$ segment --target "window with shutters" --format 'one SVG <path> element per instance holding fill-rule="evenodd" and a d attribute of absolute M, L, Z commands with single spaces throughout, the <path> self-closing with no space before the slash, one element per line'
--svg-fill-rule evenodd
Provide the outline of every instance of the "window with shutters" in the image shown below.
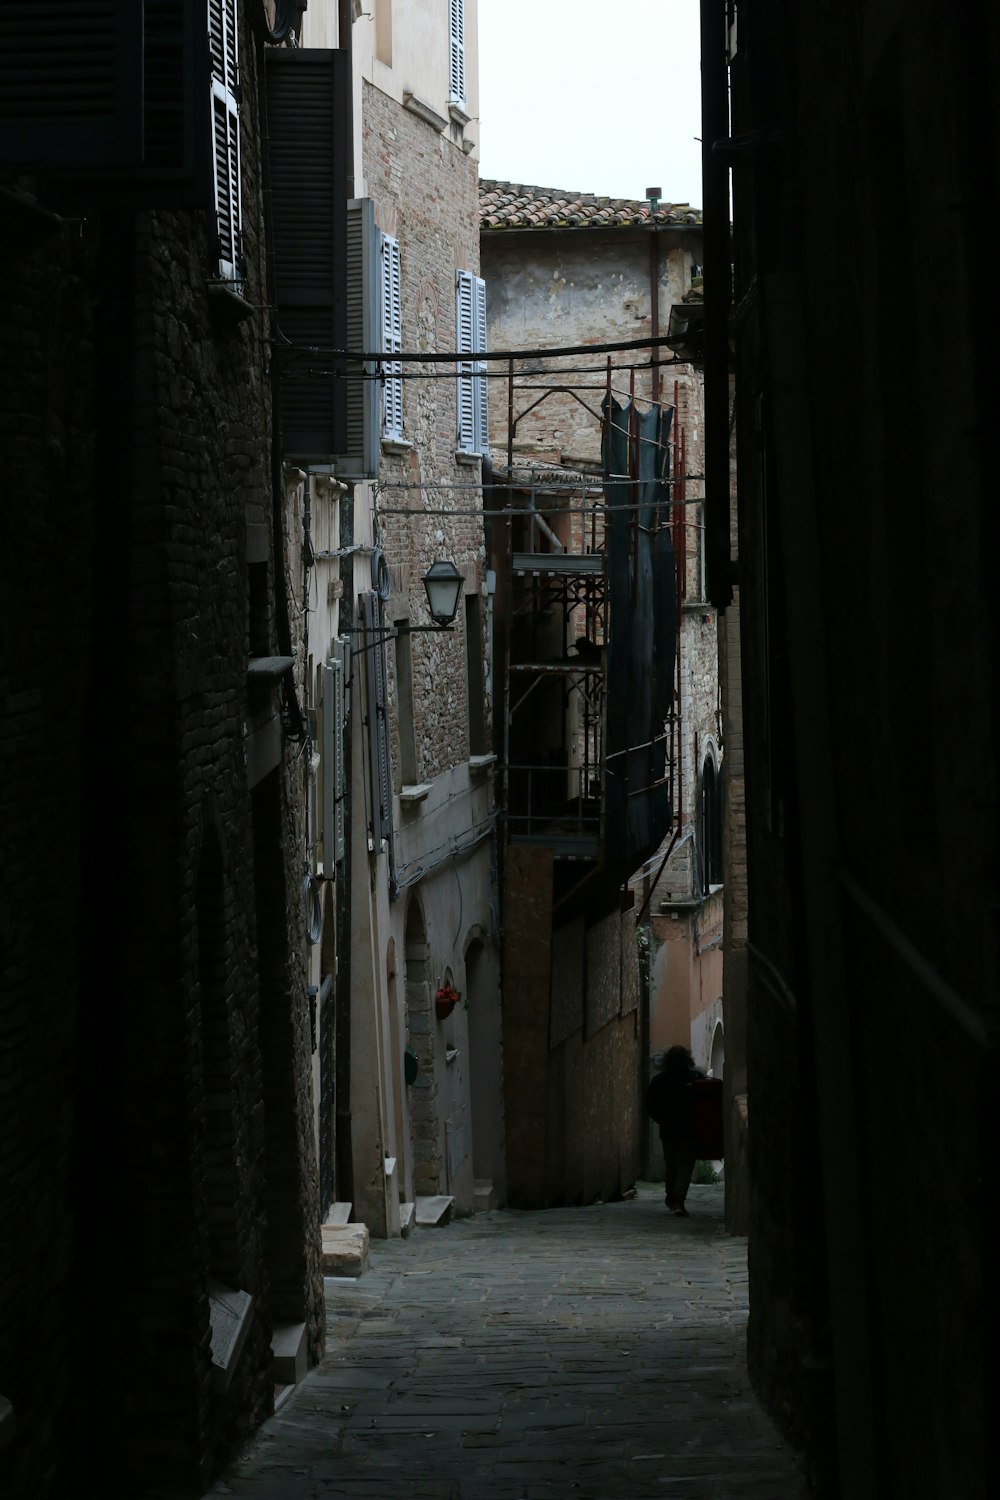
<path fill-rule="evenodd" d="M 4 0 L 3 16 L 10 45 L 0 51 L 0 166 L 39 175 L 39 197 L 75 212 L 111 200 L 136 206 L 212 209 L 215 200 L 210 127 L 215 98 L 205 95 L 210 66 L 210 42 L 206 0 L 87 0 L 86 4 L 55 0 Z"/>
<path fill-rule="evenodd" d="M 390 356 L 402 352 L 401 271 L 400 247 L 398 241 L 382 233 L 379 244 L 380 278 L 381 349 Z M 401 361 L 390 358 L 381 362 L 381 431 L 384 439 L 403 441 L 403 386 Z"/>
<path fill-rule="evenodd" d="M 466 103 L 465 70 L 465 33 L 464 0 L 449 0 L 449 102 L 463 108 Z"/>
<path fill-rule="evenodd" d="M 485 454 L 488 450 L 488 436 L 486 360 L 471 357 L 486 353 L 486 311 L 485 282 L 468 271 L 458 271 L 456 277 L 456 348 L 459 354 L 470 356 L 458 361 L 457 400 L 457 447 L 459 452 Z"/>
<path fill-rule="evenodd" d="M 349 675 L 349 642 L 336 642 L 332 653 L 321 669 L 321 703 L 320 754 L 321 758 L 319 840 L 322 845 L 322 873 L 328 880 L 335 877 L 336 865 L 344 858 L 346 775 L 344 748 L 345 718 L 345 700 Z"/>
<path fill-rule="evenodd" d="M 219 274 L 224 280 L 242 280 L 241 213 L 237 0 L 208 0 L 211 89 L 214 197 L 219 257 Z"/>
<path fill-rule="evenodd" d="M 365 643 L 364 655 L 366 670 L 367 728 L 369 767 L 369 806 L 370 848 L 377 853 L 383 840 L 392 841 L 392 788 L 388 710 L 388 692 L 385 650 L 383 606 L 376 592 L 367 592 L 361 598 Z"/>
<path fill-rule="evenodd" d="M 267 48 L 265 52 L 267 129 L 264 162 L 270 209 L 271 249 L 282 377 L 280 412 L 283 454 L 301 463 L 329 463 L 343 453 L 349 440 L 350 399 L 361 400 L 360 371 L 334 355 L 333 350 L 376 348 L 362 339 L 363 328 L 350 329 L 349 207 L 347 197 L 346 121 L 350 100 L 350 76 L 346 55 L 337 49 Z"/>

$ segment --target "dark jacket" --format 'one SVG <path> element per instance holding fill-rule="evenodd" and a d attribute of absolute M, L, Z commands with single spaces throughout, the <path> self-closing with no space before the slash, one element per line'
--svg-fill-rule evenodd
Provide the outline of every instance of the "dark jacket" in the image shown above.
<path fill-rule="evenodd" d="M 693 1138 L 693 1102 L 690 1086 L 695 1080 L 706 1076 L 697 1068 L 685 1066 L 683 1070 L 661 1071 L 651 1081 L 647 1090 L 645 1104 L 647 1112 L 657 1125 L 662 1139 L 687 1140 Z"/>

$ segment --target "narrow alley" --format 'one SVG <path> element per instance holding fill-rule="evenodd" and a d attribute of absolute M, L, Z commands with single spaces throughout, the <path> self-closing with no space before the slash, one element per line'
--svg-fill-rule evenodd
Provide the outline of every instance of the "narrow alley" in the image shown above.
<path fill-rule="evenodd" d="M 724 1234 L 722 1186 L 693 1187 L 686 1221 L 665 1214 L 659 1186 L 640 1183 L 637 1199 L 582 1208 L 539 1212 L 493 1212 L 373 1245 L 371 1270 L 359 1280 L 327 1279 L 328 1355 L 263 1428 L 249 1452 L 209 1493 L 251 1500 L 376 1497 L 399 1494 L 421 1500 L 574 1500 L 668 1496 L 696 1500 L 796 1500 L 801 1495 L 792 1458 L 754 1399 L 745 1373 L 746 1241 Z"/>

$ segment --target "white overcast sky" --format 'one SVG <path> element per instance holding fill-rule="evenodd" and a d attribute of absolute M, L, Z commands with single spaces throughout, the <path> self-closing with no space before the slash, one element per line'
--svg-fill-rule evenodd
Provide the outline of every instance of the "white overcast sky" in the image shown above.
<path fill-rule="evenodd" d="M 479 0 L 480 124 L 481 176 L 533 185 L 642 200 L 648 186 L 661 186 L 664 200 L 701 206 L 699 0 Z"/>

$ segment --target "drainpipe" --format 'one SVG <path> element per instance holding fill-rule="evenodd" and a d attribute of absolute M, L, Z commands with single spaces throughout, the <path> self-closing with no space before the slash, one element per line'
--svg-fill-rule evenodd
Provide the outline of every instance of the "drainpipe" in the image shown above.
<path fill-rule="evenodd" d="M 659 279 L 658 274 L 659 262 L 658 230 L 654 225 L 650 235 L 650 260 L 649 269 L 650 283 L 651 337 L 653 341 L 651 379 L 651 400 L 654 405 L 658 405 L 660 398 L 660 370 L 658 362 L 660 358 L 660 351 L 656 343 L 660 332 L 659 309 Z"/>
<path fill-rule="evenodd" d="M 733 572 L 730 549 L 729 329 L 731 290 L 729 200 L 729 177 L 726 163 L 714 149 L 716 143 L 729 139 L 728 66 L 725 0 L 701 0 L 702 147 L 705 321 L 704 377 L 705 381 L 705 545 L 708 597 L 720 612 L 732 602 Z"/>
<path fill-rule="evenodd" d="M 338 37 L 340 48 L 346 55 L 350 95 L 349 106 L 346 112 L 346 137 L 344 146 L 347 156 L 348 169 L 347 174 L 347 196 L 349 200 L 355 198 L 354 127 L 354 84 L 352 39 L 353 25 L 353 0 L 338 0 Z"/>

